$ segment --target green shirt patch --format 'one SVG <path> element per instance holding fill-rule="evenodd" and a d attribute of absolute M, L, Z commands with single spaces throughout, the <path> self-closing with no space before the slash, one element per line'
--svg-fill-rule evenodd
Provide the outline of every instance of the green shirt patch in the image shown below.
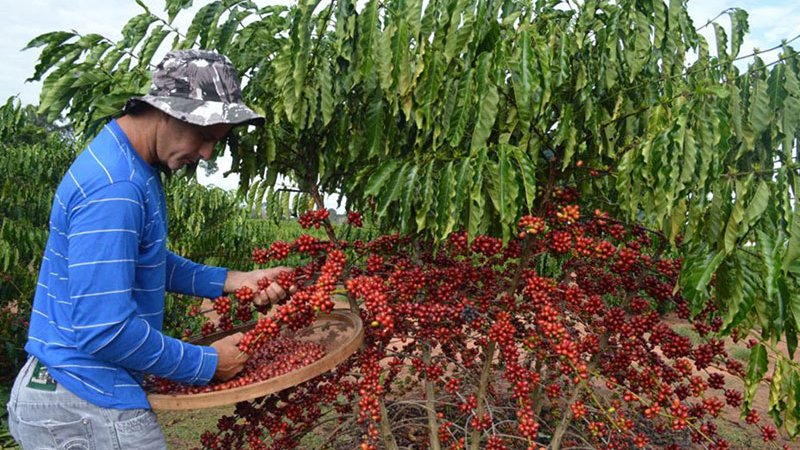
<path fill-rule="evenodd" d="M 46 367 L 42 365 L 39 361 L 37 361 L 30 378 L 27 387 L 34 389 L 46 391 L 56 391 L 57 383 L 48 372 Z"/>

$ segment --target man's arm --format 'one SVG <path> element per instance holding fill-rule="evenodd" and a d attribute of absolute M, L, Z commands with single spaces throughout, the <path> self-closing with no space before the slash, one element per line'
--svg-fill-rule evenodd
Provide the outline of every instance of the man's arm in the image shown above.
<path fill-rule="evenodd" d="M 171 292 L 189 295 L 212 298 L 218 297 L 223 294 L 223 290 L 228 274 L 228 269 L 199 264 L 168 251 L 166 262 L 166 290 Z"/>
<path fill-rule="evenodd" d="M 278 284 L 273 282 L 266 290 L 258 292 L 258 281 L 265 277 L 274 280 L 280 272 L 291 270 L 287 267 L 280 267 L 243 272 L 236 271 L 199 264 L 168 251 L 167 256 L 167 277 L 166 290 L 177 293 L 210 298 L 215 298 L 225 294 L 232 293 L 237 289 L 248 285 L 256 294 L 254 299 L 257 304 L 263 304 L 269 301 L 274 303 L 288 295 Z M 296 290 L 291 288 L 290 293 Z"/>
<path fill-rule="evenodd" d="M 136 304 L 132 297 L 138 255 L 139 239 L 143 226 L 143 194 L 133 183 L 119 182 L 101 189 L 82 202 L 85 206 L 74 209 L 70 214 L 68 235 L 69 251 L 68 271 L 70 301 L 72 305 L 72 326 L 78 348 L 99 358 L 133 370 L 145 372 L 182 382 L 203 384 L 208 382 L 216 371 L 218 355 L 214 348 L 191 345 L 169 337 L 154 329 L 136 314 Z"/>

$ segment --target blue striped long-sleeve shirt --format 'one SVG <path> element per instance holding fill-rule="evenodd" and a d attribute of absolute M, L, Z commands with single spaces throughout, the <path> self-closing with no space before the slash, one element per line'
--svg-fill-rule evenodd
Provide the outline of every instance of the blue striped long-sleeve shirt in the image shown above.
<path fill-rule="evenodd" d="M 55 380 L 77 395 L 96 405 L 119 409 L 150 408 L 141 386 L 143 374 L 149 373 L 177 381 L 206 384 L 216 371 L 217 355 L 213 348 L 188 344 L 162 334 L 165 291 L 209 297 L 220 296 L 228 269 L 199 265 L 166 250 L 167 223 L 164 191 L 158 173 L 137 154 L 116 121 L 111 121 L 75 160 L 60 183 L 54 198 L 50 220 L 50 233 L 39 274 L 25 351 L 41 360 Z"/>

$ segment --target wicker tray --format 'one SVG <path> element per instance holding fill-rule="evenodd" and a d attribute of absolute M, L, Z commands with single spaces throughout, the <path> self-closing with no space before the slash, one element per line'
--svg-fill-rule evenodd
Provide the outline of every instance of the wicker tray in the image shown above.
<path fill-rule="evenodd" d="M 194 394 L 149 394 L 148 399 L 153 410 L 191 410 L 208 408 L 236 403 L 261 397 L 295 386 L 329 371 L 357 351 L 363 340 L 363 325 L 359 316 L 347 310 L 337 309 L 326 315 L 320 315 L 310 327 L 288 334 L 293 338 L 302 341 L 311 341 L 323 344 L 327 353 L 320 359 L 295 371 L 245 386 L 214 392 Z M 191 342 L 200 345 L 205 345 L 228 335 L 238 332 L 244 332 L 252 328 L 255 324 L 251 323 L 226 332 L 218 332 Z"/>

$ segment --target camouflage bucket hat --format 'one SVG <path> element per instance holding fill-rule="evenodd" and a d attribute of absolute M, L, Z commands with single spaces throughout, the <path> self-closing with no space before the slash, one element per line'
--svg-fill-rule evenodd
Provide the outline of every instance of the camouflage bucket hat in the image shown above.
<path fill-rule="evenodd" d="M 204 126 L 222 123 L 237 125 L 247 124 L 261 126 L 266 120 L 243 103 L 238 74 L 228 58 L 215 52 L 200 50 L 170 51 L 156 68 L 152 76 L 152 86 L 149 94 L 129 99 L 124 109 L 129 109 L 139 102 L 144 102 L 177 119 L 197 125 Z"/>

